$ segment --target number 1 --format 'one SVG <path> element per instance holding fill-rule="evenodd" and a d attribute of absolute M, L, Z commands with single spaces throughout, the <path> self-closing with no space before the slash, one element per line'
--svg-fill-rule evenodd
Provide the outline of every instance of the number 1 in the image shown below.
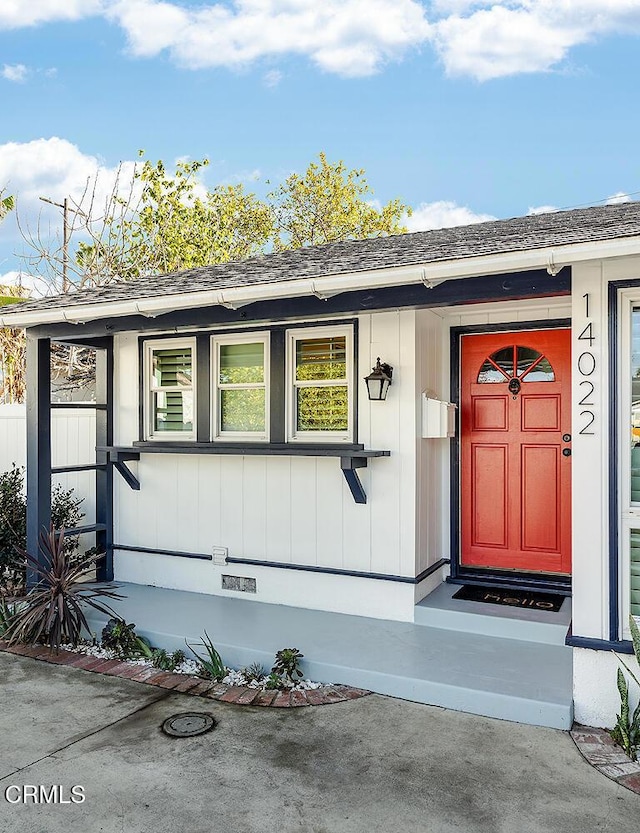
<path fill-rule="evenodd" d="M 586 293 L 582 296 L 585 300 L 585 317 L 589 318 L 589 293 Z"/>

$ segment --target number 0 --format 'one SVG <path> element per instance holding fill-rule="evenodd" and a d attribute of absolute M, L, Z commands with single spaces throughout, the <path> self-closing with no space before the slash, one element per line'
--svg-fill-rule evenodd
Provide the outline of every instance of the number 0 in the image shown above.
<path fill-rule="evenodd" d="M 577 364 L 579 372 L 583 376 L 589 376 L 594 373 L 596 366 L 596 361 L 594 355 L 589 352 L 584 352 L 579 356 Z"/>

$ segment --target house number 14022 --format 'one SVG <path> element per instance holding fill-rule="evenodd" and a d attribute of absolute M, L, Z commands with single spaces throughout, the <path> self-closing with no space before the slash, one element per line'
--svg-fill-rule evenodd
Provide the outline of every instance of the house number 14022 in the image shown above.
<path fill-rule="evenodd" d="M 578 355 L 577 364 L 578 374 L 583 377 L 579 383 L 581 397 L 578 402 L 578 406 L 586 408 L 580 411 L 581 426 L 578 434 L 583 435 L 594 435 L 595 433 L 592 429 L 595 419 L 595 413 L 591 409 L 595 404 L 593 398 L 596 387 L 590 378 L 596 371 L 596 359 L 594 353 L 589 350 L 585 350 Z M 589 292 L 582 296 L 585 302 L 585 313 L 586 325 L 578 336 L 578 340 L 588 342 L 590 349 L 596 340 L 593 331 L 593 324 L 590 320 L 589 309 Z"/>

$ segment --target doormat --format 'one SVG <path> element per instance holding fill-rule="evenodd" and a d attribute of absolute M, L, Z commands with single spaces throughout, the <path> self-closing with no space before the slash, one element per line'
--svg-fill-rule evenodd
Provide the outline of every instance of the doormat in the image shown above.
<path fill-rule="evenodd" d="M 470 585 L 464 585 L 453 595 L 454 599 L 502 605 L 521 608 L 558 612 L 564 601 L 564 597 L 558 595 L 533 591 L 521 591 L 509 589 L 492 588 Z"/>

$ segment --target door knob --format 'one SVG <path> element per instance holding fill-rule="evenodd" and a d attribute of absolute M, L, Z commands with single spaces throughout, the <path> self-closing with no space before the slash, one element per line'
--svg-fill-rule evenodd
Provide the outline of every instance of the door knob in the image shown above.
<path fill-rule="evenodd" d="M 571 434 L 567 433 L 564 433 L 562 437 L 563 442 L 567 442 L 567 443 L 571 441 Z"/>
<path fill-rule="evenodd" d="M 571 449 L 567 448 L 564 448 L 562 451 L 563 456 L 567 457 L 571 456 Z"/>

